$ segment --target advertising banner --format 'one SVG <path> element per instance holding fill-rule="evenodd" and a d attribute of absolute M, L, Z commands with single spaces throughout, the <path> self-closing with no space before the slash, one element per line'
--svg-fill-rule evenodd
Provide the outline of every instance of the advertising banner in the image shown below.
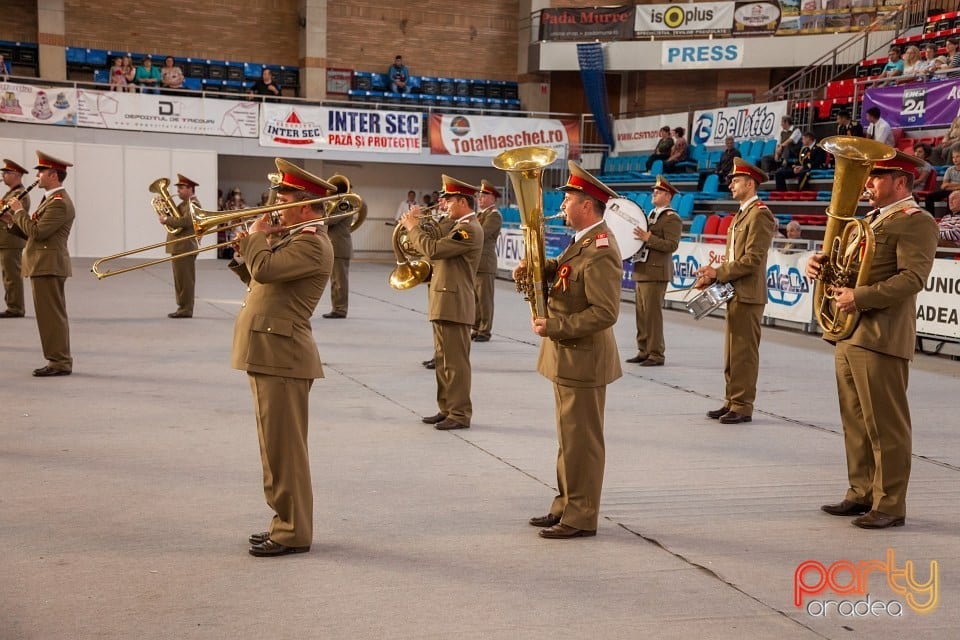
<path fill-rule="evenodd" d="M 511 271 L 518 266 L 520 260 L 525 257 L 524 239 L 522 231 L 518 228 L 504 225 L 501 229 L 496 245 L 496 251 L 498 258 L 498 270 Z M 548 259 L 558 257 L 569 244 L 571 236 L 567 233 L 562 231 L 548 231 L 544 234 L 545 254 Z"/>
<path fill-rule="evenodd" d="M 779 3 L 775 1 L 760 1 L 758 2 L 736 2 L 734 16 L 733 31 L 734 35 L 772 35 L 776 32 L 780 22 L 781 11 Z"/>
<path fill-rule="evenodd" d="M 561 159 L 567 157 L 569 146 L 579 146 L 579 123 L 575 120 L 477 116 L 433 113 L 430 117 L 430 147 L 432 153 L 465 156 L 480 156 L 493 157 L 505 150 L 532 145 L 544 146 L 556 149 Z"/>
<path fill-rule="evenodd" d="M 635 20 L 635 5 L 620 7 L 552 8 L 541 9 L 540 22 L 539 41 L 596 41 L 630 40 L 633 36 Z"/>
<path fill-rule="evenodd" d="M 259 140 L 260 145 L 266 147 L 289 147 L 367 152 L 420 153 L 423 113 L 376 111 L 347 108 L 343 109 L 323 107 L 282 105 L 264 103 L 262 107 Z"/>
<path fill-rule="evenodd" d="M 721 40 L 701 40 L 667 41 L 663 42 L 661 48 L 661 61 L 663 65 L 676 69 L 696 69 L 733 68 L 742 66 L 745 52 L 745 41 L 741 39 L 725 39 Z"/>
<path fill-rule="evenodd" d="M 931 273 L 923 289 L 919 292 L 917 300 L 917 333 L 928 335 L 960 338 L 960 261 L 948 259 L 936 259 Z"/>
<path fill-rule="evenodd" d="M 623 153 L 654 150 L 660 138 L 659 132 L 662 127 L 667 126 L 673 129 L 677 127 L 687 128 L 689 114 L 685 112 L 616 120 L 613 122 L 616 144 L 617 153 Z"/>
<path fill-rule="evenodd" d="M 640 5 L 636 6 L 636 17 L 635 30 L 637 36 L 660 36 L 664 37 L 717 34 L 730 34 L 733 25 L 734 3 L 730 2 L 701 3 Z"/>
<path fill-rule="evenodd" d="M 78 125 L 84 127 L 168 133 L 254 138 L 257 134 L 258 103 L 234 100 L 209 99 L 187 96 L 179 96 L 118 92 L 109 92 L 78 89 Z"/>
<path fill-rule="evenodd" d="M 736 142 L 747 140 L 777 138 L 780 130 L 781 117 L 788 115 L 788 101 L 746 105 L 694 112 L 691 140 L 698 145 L 715 146 L 722 146 L 727 136 L 733 136 Z"/>
<path fill-rule="evenodd" d="M 940 82 L 914 83 L 890 87 L 879 87 L 866 90 L 861 113 L 865 114 L 870 107 L 878 107 L 884 119 L 888 121 L 892 127 L 916 127 L 949 126 L 956 117 L 960 108 L 960 80 L 945 80 Z"/>
<path fill-rule="evenodd" d="M 0 82 L 0 120 L 38 124 L 75 125 L 77 116 L 77 91 L 72 88 L 29 85 L 7 82 Z"/>

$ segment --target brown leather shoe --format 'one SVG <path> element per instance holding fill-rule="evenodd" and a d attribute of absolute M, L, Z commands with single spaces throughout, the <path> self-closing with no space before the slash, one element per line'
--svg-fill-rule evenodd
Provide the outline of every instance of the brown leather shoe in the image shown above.
<path fill-rule="evenodd" d="M 71 375 L 71 370 L 55 369 L 48 366 L 43 367 L 33 371 L 33 376 L 38 377 L 66 376 Z"/>
<path fill-rule="evenodd" d="M 596 531 L 582 530 L 566 525 L 558 523 L 558 524 L 542 530 L 539 533 L 540 537 L 550 539 L 567 539 L 581 537 L 591 537 L 596 535 Z"/>
<path fill-rule="evenodd" d="M 866 529 L 881 529 L 891 527 L 905 526 L 905 517 L 886 514 L 875 510 L 870 510 L 867 514 L 854 519 L 851 523 L 855 526 Z"/>
<path fill-rule="evenodd" d="M 862 515 L 872 510 L 871 505 L 867 505 L 845 499 L 839 503 L 822 505 L 821 510 L 831 515 L 838 516 L 845 516 Z"/>
<path fill-rule="evenodd" d="M 633 357 L 629 358 L 624 361 L 627 363 L 638 364 L 644 362 L 647 358 L 647 354 L 639 353 Z"/>
<path fill-rule="evenodd" d="M 708 411 L 706 414 L 707 417 L 713 419 L 718 419 L 724 415 L 729 412 L 729 407 L 725 406 L 719 409 Z"/>
<path fill-rule="evenodd" d="M 258 545 L 263 543 L 269 540 L 269 531 L 263 531 L 265 532 L 256 533 L 249 535 L 248 539 L 251 545 Z"/>
<path fill-rule="evenodd" d="M 538 527 L 552 527 L 560 523 L 561 517 L 548 513 L 547 515 L 530 518 L 529 523 L 531 526 Z"/>
<path fill-rule="evenodd" d="M 422 422 L 428 424 L 437 424 L 443 421 L 447 417 L 446 414 L 438 413 L 432 416 L 422 418 Z"/>
<path fill-rule="evenodd" d="M 664 361 L 660 361 L 648 358 L 641 362 L 639 366 L 645 367 L 660 366 L 664 366 Z"/>
<path fill-rule="evenodd" d="M 308 552 L 311 546 L 299 547 L 292 547 L 283 545 L 268 539 L 260 544 L 254 544 L 249 550 L 250 554 L 257 557 L 275 557 L 284 555 Z"/>
<path fill-rule="evenodd" d="M 721 424 L 732 424 L 747 423 L 753 421 L 751 416 L 744 415 L 734 411 L 729 411 L 718 419 Z"/>
<path fill-rule="evenodd" d="M 462 424 L 452 419 L 447 417 L 440 422 L 436 424 L 434 424 L 434 428 L 438 430 L 445 430 L 468 429 L 469 425 Z"/>

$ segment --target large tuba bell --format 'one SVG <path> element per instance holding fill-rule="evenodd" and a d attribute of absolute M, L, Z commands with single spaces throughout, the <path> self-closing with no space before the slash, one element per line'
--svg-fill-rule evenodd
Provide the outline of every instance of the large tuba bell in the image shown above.
<path fill-rule="evenodd" d="M 336 187 L 338 194 L 342 194 L 353 193 L 351 189 L 351 184 L 348 178 L 340 174 L 336 174 L 325 180 L 330 184 Z M 355 217 L 351 221 L 350 230 L 352 234 L 358 227 L 362 225 L 367 215 L 367 206 L 364 202 L 357 210 Z M 336 209 L 336 205 L 331 204 L 327 209 L 326 216 L 335 215 L 341 212 Z"/>
<path fill-rule="evenodd" d="M 409 240 L 407 229 L 399 221 L 395 226 L 392 236 L 392 244 L 397 262 L 397 266 L 391 273 L 388 279 L 390 286 L 397 290 L 406 290 L 414 287 L 419 284 L 429 281 L 432 274 L 432 264 L 417 251 Z M 424 232 L 436 235 L 440 234 L 439 223 L 433 214 L 440 205 L 434 205 L 422 210 L 417 223 Z"/>
<path fill-rule="evenodd" d="M 830 203 L 826 212 L 828 219 L 822 246 L 827 257 L 821 266 L 821 272 L 815 285 L 813 302 L 817 320 L 826 339 L 833 342 L 850 337 L 859 320 L 859 311 L 847 312 L 840 309 L 835 302 L 834 293 L 838 288 L 851 288 L 865 284 L 872 264 L 875 242 L 873 229 L 862 220 L 854 218 L 868 176 L 875 163 L 895 157 L 896 151 L 883 143 L 855 136 L 833 136 L 820 141 L 820 146 L 835 157 L 835 178 Z"/>
<path fill-rule="evenodd" d="M 510 178 L 517 202 L 522 224 L 526 268 L 522 278 L 517 280 L 517 289 L 530 304 L 534 317 L 547 318 L 547 285 L 544 272 L 546 262 L 544 228 L 542 176 L 545 168 L 554 162 L 557 156 L 557 151 L 546 147 L 531 146 L 504 151 L 493 159 L 493 166 L 506 172 Z"/>
<path fill-rule="evenodd" d="M 148 190 L 155 195 L 151 201 L 151 203 L 157 214 L 158 218 L 170 217 L 179 218 L 180 214 L 179 210 L 173 201 L 171 196 L 168 191 L 169 179 L 162 177 L 155 180 L 149 185 Z M 177 234 L 181 232 L 183 228 L 164 224 L 164 228 L 171 234 Z"/>

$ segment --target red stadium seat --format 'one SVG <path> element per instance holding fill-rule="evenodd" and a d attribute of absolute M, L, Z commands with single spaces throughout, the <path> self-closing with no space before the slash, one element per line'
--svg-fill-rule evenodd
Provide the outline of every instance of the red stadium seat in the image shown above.
<path fill-rule="evenodd" d="M 717 234 L 721 218 L 718 214 L 713 214 L 708 217 L 703 230 L 703 235 L 712 236 Z M 713 238 L 706 238 L 706 242 L 710 242 L 715 243 L 719 242 L 723 243 L 725 240 Z"/>
<path fill-rule="evenodd" d="M 717 232 L 718 235 L 726 236 L 734 218 L 734 215 L 727 215 L 721 219 Z"/>

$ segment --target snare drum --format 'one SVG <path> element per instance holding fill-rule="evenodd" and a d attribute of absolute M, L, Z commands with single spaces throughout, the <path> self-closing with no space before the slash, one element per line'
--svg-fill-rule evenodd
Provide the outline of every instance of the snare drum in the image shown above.
<path fill-rule="evenodd" d="M 729 283 L 714 283 L 705 289 L 695 297 L 686 303 L 686 309 L 698 320 L 709 314 L 734 297 L 735 291 L 733 285 Z"/>

